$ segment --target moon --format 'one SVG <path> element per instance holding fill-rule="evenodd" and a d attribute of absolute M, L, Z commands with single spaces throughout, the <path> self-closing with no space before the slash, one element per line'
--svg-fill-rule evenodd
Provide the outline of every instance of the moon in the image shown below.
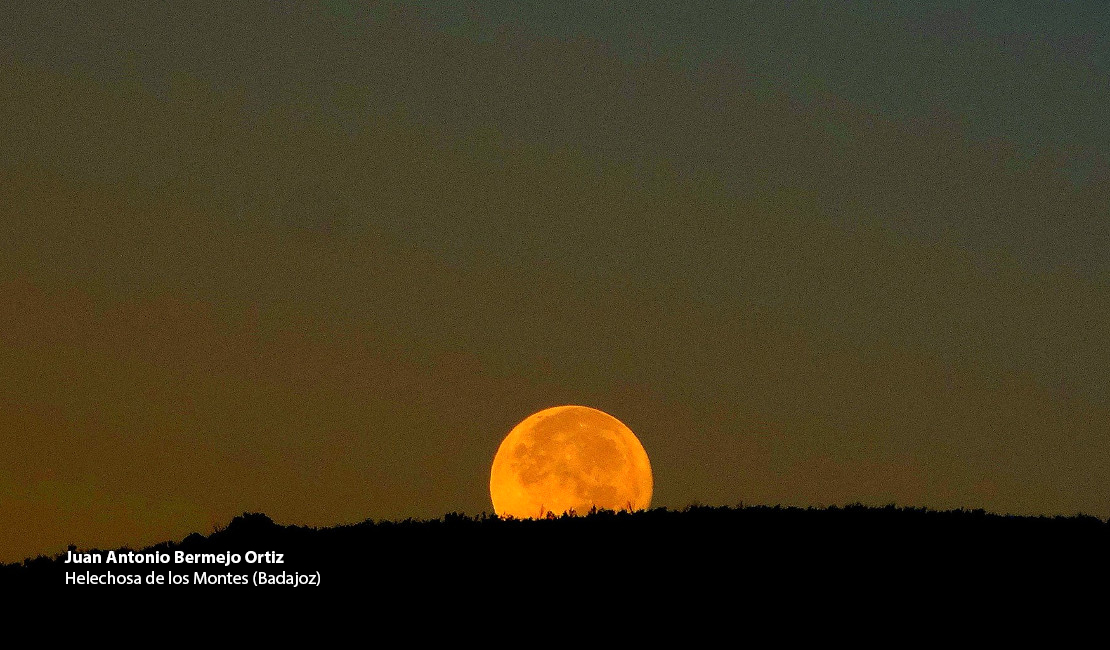
<path fill-rule="evenodd" d="M 648 456 L 641 443 L 629 428 L 616 418 L 602 411 L 584 406 L 567 405 L 549 408 L 533 414 L 514 427 L 501 443 L 493 462 L 490 479 L 490 493 L 495 512 L 502 517 L 539 518 L 549 514 L 560 515 L 566 512 L 585 514 L 592 508 L 614 510 L 639 510 L 649 507 L 653 486 L 653 479 Z"/>

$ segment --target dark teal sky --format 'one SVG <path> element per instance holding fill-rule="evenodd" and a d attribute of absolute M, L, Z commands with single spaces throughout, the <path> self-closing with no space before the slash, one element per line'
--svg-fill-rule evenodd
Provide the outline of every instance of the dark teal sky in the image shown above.
<path fill-rule="evenodd" d="M 1061 146 L 1106 153 L 1110 132 L 1101 112 L 1108 99 L 1110 63 L 1109 12 L 1103 3 L 1010 2 L 1006 3 L 928 2 L 798 2 L 780 3 L 734 2 L 702 3 L 674 7 L 672 3 L 574 3 L 508 2 L 504 3 L 438 4 L 429 13 L 458 33 L 491 40 L 501 30 L 564 39 L 595 39 L 629 60 L 662 56 L 695 69 L 720 60 L 732 61 L 768 82 L 809 100 L 828 93 L 899 118 L 926 117 L 939 110 L 953 113 L 978 135 L 1011 137 L 1027 147 Z M 334 4 L 353 8 L 354 2 Z"/>
<path fill-rule="evenodd" d="M 419 10 L 401 3 L 250 4 L 221 7 L 122 3 L 44 3 L 17 8 L 2 37 L 12 58 L 57 69 L 78 70 L 97 79 L 128 79 L 164 96 L 174 76 L 186 74 L 257 107 L 292 101 L 311 103 L 340 120 L 352 120 L 350 101 L 370 103 L 376 111 L 402 110 L 417 122 L 455 129 L 492 128 L 511 138 L 636 162 L 660 157 L 683 170 L 715 173 L 732 183 L 745 176 L 732 170 L 740 158 L 728 142 L 742 129 L 715 110 L 722 88 L 741 83 L 750 94 L 795 102 L 813 126 L 852 141 L 877 118 L 914 131 L 937 129 L 992 150 L 1010 166 L 1046 165 L 1080 184 L 1098 183 L 1110 166 L 1110 27 L 1110 10 L 1100 3 L 819 3 L 714 3 L 676 8 L 669 3 L 562 3 L 515 2 L 433 3 Z M 1043 268 L 1063 264 L 1105 277 L 1110 225 L 1078 214 L 1058 214 L 1042 225 L 1013 222 L 1011 214 L 980 210 L 973 220 L 946 206 L 934 206 L 907 219 L 886 212 L 875 217 L 901 233 L 930 237 L 948 231 L 979 252 L 1002 247 Z M 668 67 L 672 79 L 656 88 L 631 69 Z"/>
<path fill-rule="evenodd" d="M 1096 3 L 956 7 L 894 4 L 731 4 L 698 10 L 657 3 L 491 3 L 435 4 L 179 3 L 25 3 L 0 20 L 0 299 L 0 510 L 0 559 L 79 545 L 149 542 L 209 528 L 244 510 L 263 510 L 281 522 L 317 524 L 488 510 L 488 468 L 501 437 L 529 413 L 559 403 L 583 403 L 615 414 L 639 435 L 654 465 L 657 505 L 863 502 L 1110 516 L 1110 170 L 1106 9 Z"/>

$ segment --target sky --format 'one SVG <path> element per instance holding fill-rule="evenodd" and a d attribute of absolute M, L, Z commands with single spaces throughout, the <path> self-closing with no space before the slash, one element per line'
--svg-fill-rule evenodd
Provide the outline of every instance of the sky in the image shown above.
<path fill-rule="evenodd" d="M 558 404 L 586 404 L 615 415 L 636 432 L 652 460 L 655 506 L 853 503 L 982 508 L 1003 513 L 1110 515 L 1110 14 L 1104 3 L 792 3 L 284 2 L 21 2 L 0 21 L 0 440 L 0 560 L 98 546 L 140 545 L 211 530 L 245 511 L 263 511 L 280 523 L 314 525 L 492 511 L 487 485 L 493 456 L 509 429 L 535 411 Z"/>

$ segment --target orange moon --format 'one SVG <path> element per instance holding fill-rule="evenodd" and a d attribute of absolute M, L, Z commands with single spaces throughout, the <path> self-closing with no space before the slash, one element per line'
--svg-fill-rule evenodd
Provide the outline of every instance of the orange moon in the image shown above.
<path fill-rule="evenodd" d="M 514 427 L 502 442 L 493 461 L 490 480 L 490 491 L 495 513 L 516 518 L 538 518 L 550 513 L 557 515 L 569 511 L 584 515 L 593 507 L 610 510 L 645 509 L 650 505 L 653 482 L 648 456 L 640 442 L 630 429 L 616 418 L 602 411 L 584 406 L 556 406 L 533 414 Z"/>

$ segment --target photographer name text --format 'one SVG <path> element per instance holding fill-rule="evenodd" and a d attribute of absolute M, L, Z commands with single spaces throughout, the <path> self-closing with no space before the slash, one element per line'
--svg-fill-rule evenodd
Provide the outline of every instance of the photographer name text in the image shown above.
<path fill-rule="evenodd" d="M 284 554 L 271 551 L 260 552 L 250 551 L 241 554 L 232 552 L 210 553 L 188 553 L 181 551 L 174 551 L 172 555 L 166 552 L 138 552 L 130 551 L 80 552 L 68 551 L 64 564 L 210 564 L 228 566 L 244 563 L 249 564 L 284 564 Z"/>

